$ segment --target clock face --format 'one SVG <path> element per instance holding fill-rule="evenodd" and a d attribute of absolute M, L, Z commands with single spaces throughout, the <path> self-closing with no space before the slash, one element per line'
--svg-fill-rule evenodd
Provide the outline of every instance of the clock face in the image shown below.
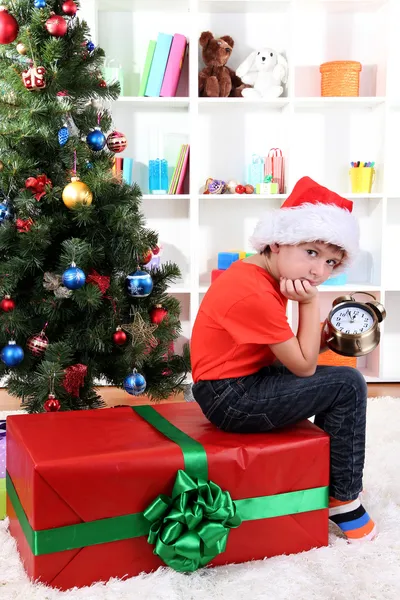
<path fill-rule="evenodd" d="M 354 302 L 346 302 L 335 308 L 331 317 L 331 322 L 335 329 L 343 333 L 353 335 L 358 334 L 362 334 L 370 330 L 374 324 L 374 319 L 372 311 L 368 310 L 364 305 L 360 305 Z"/>

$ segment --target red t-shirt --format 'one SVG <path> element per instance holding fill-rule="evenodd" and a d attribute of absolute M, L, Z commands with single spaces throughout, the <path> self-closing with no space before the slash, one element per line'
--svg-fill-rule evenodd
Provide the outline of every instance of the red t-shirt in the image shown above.
<path fill-rule="evenodd" d="M 294 335 L 288 323 L 286 313 L 287 299 L 281 294 L 278 282 L 262 268 L 254 264 L 239 260 L 234 263 L 212 283 L 202 302 L 194 324 L 191 340 L 191 353 L 192 373 L 194 382 L 201 380 L 214 380 L 249 375 L 274 362 L 275 357 L 268 345 L 286 341 Z"/>

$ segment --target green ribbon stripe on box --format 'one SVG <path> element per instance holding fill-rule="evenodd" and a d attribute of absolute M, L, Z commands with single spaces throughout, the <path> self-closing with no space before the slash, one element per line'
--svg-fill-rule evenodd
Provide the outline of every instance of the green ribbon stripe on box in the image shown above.
<path fill-rule="evenodd" d="M 208 480 L 208 465 L 206 452 L 203 446 L 173 425 L 150 406 L 139 406 L 131 408 L 156 429 L 181 448 L 184 460 L 184 470 L 178 470 L 171 496 L 159 495 L 143 512 L 50 529 L 36 531 L 30 526 L 11 479 L 7 472 L 7 491 L 17 517 L 32 552 L 36 556 L 148 535 L 148 542 L 154 546 L 154 552 L 169 566 L 180 572 L 190 572 L 205 565 L 225 549 L 230 530 L 240 526 L 243 521 L 265 519 L 328 508 L 328 487 L 321 487 L 269 496 L 232 500 L 228 491 L 224 491 L 215 483 Z"/>

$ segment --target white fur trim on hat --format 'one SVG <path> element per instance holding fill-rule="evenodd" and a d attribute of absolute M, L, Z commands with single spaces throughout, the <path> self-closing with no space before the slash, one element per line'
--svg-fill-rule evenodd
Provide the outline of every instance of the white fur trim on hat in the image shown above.
<path fill-rule="evenodd" d="M 342 262 L 335 269 L 335 273 L 342 271 L 354 262 L 359 250 L 359 226 L 356 217 L 350 212 L 333 204 L 313 203 L 305 203 L 299 206 L 287 208 L 281 208 L 267 213 L 258 223 L 250 239 L 250 243 L 257 252 L 262 252 L 266 246 L 273 244 L 294 245 L 306 242 L 320 241 L 336 245 L 344 249 L 346 254 Z"/>

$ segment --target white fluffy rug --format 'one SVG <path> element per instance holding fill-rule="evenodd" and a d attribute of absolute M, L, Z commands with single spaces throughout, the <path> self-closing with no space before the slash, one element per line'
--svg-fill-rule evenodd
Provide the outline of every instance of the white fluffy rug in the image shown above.
<path fill-rule="evenodd" d="M 379 526 L 379 537 L 374 541 L 353 546 L 331 533 L 329 547 L 295 555 L 278 557 L 262 561 L 203 570 L 190 575 L 180 574 L 166 568 L 149 575 L 144 575 L 124 581 L 113 580 L 104 585 L 99 583 L 91 587 L 63 592 L 30 583 L 24 573 L 12 538 L 8 535 L 6 522 L 0 522 L 0 600 L 254 600 L 398 600 L 400 596 L 400 486 L 399 467 L 400 445 L 400 399 L 386 398 L 369 399 L 367 454 L 364 484 L 364 504 Z"/>

